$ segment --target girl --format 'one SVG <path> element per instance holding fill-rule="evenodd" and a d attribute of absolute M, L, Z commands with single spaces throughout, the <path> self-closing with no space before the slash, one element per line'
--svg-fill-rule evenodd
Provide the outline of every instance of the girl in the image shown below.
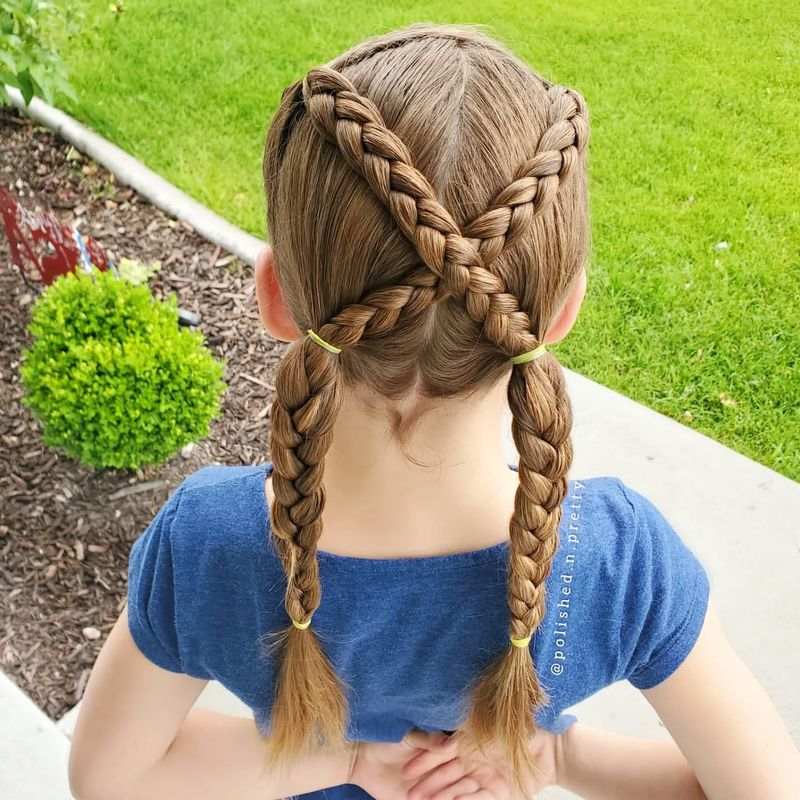
<path fill-rule="evenodd" d="M 131 549 L 128 602 L 92 672 L 73 742 L 69 771 L 74 792 L 82 800 L 309 796 L 390 800 L 529 797 L 556 783 L 589 798 L 697 798 L 787 800 L 800 794 L 800 758 L 774 706 L 727 642 L 710 601 L 707 571 L 651 502 L 613 477 L 569 481 L 571 412 L 560 365 L 546 347 L 568 334 L 584 296 L 589 235 L 586 153 L 590 122 L 582 95 L 538 76 L 498 44 L 471 30 L 417 26 L 365 42 L 287 88 L 269 133 L 263 165 L 273 250 L 265 246 L 255 266 L 259 314 L 270 333 L 291 343 L 278 369 L 269 463 L 244 467 L 205 467 L 186 479 Z M 640 742 L 586 727 L 563 710 L 619 679 L 643 691 L 676 742 Z M 190 708 L 209 679 L 219 680 L 253 708 L 255 723 Z M 505 401 L 511 408 L 519 470 L 508 469 L 499 443 Z"/>

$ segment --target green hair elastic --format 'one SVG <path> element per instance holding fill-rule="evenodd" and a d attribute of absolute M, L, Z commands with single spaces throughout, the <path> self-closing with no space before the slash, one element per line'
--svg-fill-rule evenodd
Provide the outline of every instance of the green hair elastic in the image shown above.
<path fill-rule="evenodd" d="M 307 621 L 301 623 L 297 621 L 292 618 L 291 620 L 294 627 L 300 630 L 306 630 L 310 626 L 312 617 L 310 615 Z"/>
<path fill-rule="evenodd" d="M 516 365 L 526 363 L 534 360 L 546 353 L 546 345 L 543 343 L 534 349 L 512 357 L 508 360 L 512 365 Z"/>
<path fill-rule="evenodd" d="M 342 352 L 342 348 L 337 347 L 324 340 L 312 329 L 308 329 L 307 332 L 310 339 L 316 343 L 316 344 L 334 354 L 338 354 Z"/>

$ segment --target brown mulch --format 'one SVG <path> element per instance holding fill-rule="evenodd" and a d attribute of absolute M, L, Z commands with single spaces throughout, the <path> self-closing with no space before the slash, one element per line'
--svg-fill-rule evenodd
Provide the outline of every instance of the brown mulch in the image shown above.
<path fill-rule="evenodd" d="M 27 284 L 10 261 L 8 247 L 0 225 L 0 531 L 0 667 L 53 718 L 59 718 L 79 701 L 99 649 L 125 603 L 129 549 L 182 478 L 209 463 L 254 464 L 267 460 L 269 415 L 275 366 L 283 347 L 268 336 L 259 319 L 253 291 L 253 269 L 199 236 L 188 224 L 172 219 L 45 128 L 38 127 L 14 110 L 0 107 L 0 184 L 10 189 L 27 208 L 48 210 L 99 242 L 116 262 L 123 257 L 162 261 L 162 270 L 149 282 L 154 295 L 163 298 L 174 289 L 180 306 L 201 314 L 200 328 L 214 357 L 228 359 L 227 388 L 221 397 L 222 415 L 212 422 L 209 436 L 157 468 L 94 470 L 41 443 L 41 427 L 20 400 L 23 390 L 18 376 L 22 349 L 32 343 L 26 329 L 32 304 L 41 287 Z"/>

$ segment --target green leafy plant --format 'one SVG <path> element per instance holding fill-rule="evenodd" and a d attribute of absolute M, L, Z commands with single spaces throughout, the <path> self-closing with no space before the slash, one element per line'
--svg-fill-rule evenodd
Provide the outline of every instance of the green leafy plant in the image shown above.
<path fill-rule="evenodd" d="M 117 264 L 120 278 L 135 284 L 145 284 L 160 270 L 162 265 L 161 261 L 156 261 L 146 264 L 138 260 L 133 259 L 121 258 Z"/>
<path fill-rule="evenodd" d="M 45 289 L 36 301 L 28 329 L 35 341 L 24 351 L 21 377 L 26 393 L 22 400 L 42 423 L 44 443 L 65 449 L 67 454 L 92 467 L 136 468 L 149 464 L 160 465 L 184 445 L 209 435 L 209 422 L 220 414 L 220 395 L 226 386 L 223 380 L 227 360 L 216 361 L 205 346 L 202 333 L 178 327 L 177 300 L 173 292 L 165 303 L 154 299 L 146 285 L 136 285 L 93 267 L 91 275 L 80 272 L 63 275 Z"/>
<path fill-rule="evenodd" d="M 48 24 L 58 23 L 66 28 L 69 36 L 77 32 L 80 16 L 70 4 L 63 10 L 55 4 L 38 0 L 0 0 L 0 105 L 9 104 L 10 100 L 5 84 L 19 89 L 27 106 L 35 94 L 52 104 L 55 91 L 60 91 L 72 100 L 76 100 L 74 90 L 70 84 L 58 53 L 49 42 Z"/>

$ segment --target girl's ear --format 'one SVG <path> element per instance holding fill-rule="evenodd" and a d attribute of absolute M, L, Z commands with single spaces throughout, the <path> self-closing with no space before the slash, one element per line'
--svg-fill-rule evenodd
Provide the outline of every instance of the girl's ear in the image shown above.
<path fill-rule="evenodd" d="M 544 337 L 544 342 L 552 344 L 560 341 L 568 334 L 574 323 L 586 292 L 587 278 L 585 267 L 576 280 L 575 286 L 566 300 L 551 322 Z"/>
<path fill-rule="evenodd" d="M 299 338 L 300 333 L 292 316 L 284 302 L 275 271 L 273 251 L 270 245 L 266 244 L 258 253 L 255 265 L 255 288 L 260 317 L 267 331 L 274 337 L 280 340 L 289 342 Z"/>

